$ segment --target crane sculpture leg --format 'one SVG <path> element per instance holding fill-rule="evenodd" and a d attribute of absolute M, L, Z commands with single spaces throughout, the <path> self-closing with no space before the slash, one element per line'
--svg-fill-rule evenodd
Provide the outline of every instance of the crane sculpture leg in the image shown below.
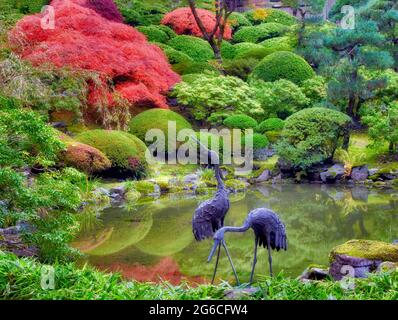
<path fill-rule="evenodd" d="M 216 262 L 212 278 L 211 283 L 212 284 L 214 284 L 214 282 L 218 266 L 220 255 L 221 248 L 221 244 L 218 245 L 218 250 L 217 255 Z"/>
<path fill-rule="evenodd" d="M 258 238 L 256 235 L 255 239 L 254 256 L 252 268 L 250 279 L 250 284 L 254 283 L 253 282 L 253 280 L 255 268 L 257 261 L 257 254 L 258 242 Z"/>
<path fill-rule="evenodd" d="M 237 285 L 241 285 L 240 284 L 233 262 L 229 253 L 229 251 L 224 240 L 220 240 L 222 241 L 217 241 L 215 242 L 213 247 L 208 258 L 208 262 L 210 262 L 214 254 L 216 249 L 218 248 L 218 253 L 215 267 L 213 275 L 212 284 L 213 284 L 215 276 L 218 266 L 219 257 L 221 245 L 222 245 L 225 251 L 234 274 L 237 284 Z"/>
<path fill-rule="evenodd" d="M 270 274 L 271 278 L 273 276 L 272 267 L 272 261 L 271 250 L 270 241 L 269 237 L 267 237 L 267 241 L 268 255 L 269 262 Z"/>

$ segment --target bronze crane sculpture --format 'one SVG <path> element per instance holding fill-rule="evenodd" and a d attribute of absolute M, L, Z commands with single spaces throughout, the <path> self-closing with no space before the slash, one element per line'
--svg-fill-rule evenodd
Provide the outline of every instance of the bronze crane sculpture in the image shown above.
<path fill-rule="evenodd" d="M 217 183 L 217 191 L 213 198 L 202 203 L 199 206 L 195 211 L 192 221 L 193 234 L 197 241 L 201 241 L 213 237 L 215 232 L 224 226 L 224 219 L 230 207 L 229 194 L 223 182 L 220 167 L 220 160 L 218 154 L 214 151 L 210 150 L 194 137 L 192 137 L 207 154 L 210 164 L 214 170 Z M 211 283 L 214 282 L 220 255 L 221 245 L 223 246 L 233 269 L 235 270 L 227 248 L 223 240 L 218 243 L 218 250 L 216 263 Z M 234 270 L 235 278 L 239 284 L 239 281 Z"/>
<path fill-rule="evenodd" d="M 253 277 L 257 259 L 257 250 L 258 246 L 262 246 L 268 250 L 268 255 L 270 272 L 271 278 L 273 274 L 272 269 L 272 262 L 271 249 L 278 251 L 282 249 L 287 250 L 287 238 L 284 224 L 276 213 L 269 209 L 263 208 L 257 208 L 250 212 L 244 223 L 241 227 L 231 227 L 227 226 L 220 229 L 214 234 L 214 245 L 207 260 L 210 262 L 214 254 L 217 247 L 222 243 L 225 245 L 224 236 L 225 232 L 244 232 L 251 228 L 253 229 L 255 237 L 254 257 L 250 279 L 250 285 L 253 281 Z M 235 270 L 232 271 L 236 274 Z"/>

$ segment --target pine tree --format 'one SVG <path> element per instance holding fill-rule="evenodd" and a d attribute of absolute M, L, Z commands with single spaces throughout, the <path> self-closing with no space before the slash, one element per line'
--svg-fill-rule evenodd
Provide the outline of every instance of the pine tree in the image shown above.
<path fill-rule="evenodd" d="M 347 29 L 337 28 L 331 32 L 325 37 L 324 42 L 325 47 L 332 51 L 336 61 L 325 69 L 332 79 L 329 83 L 329 94 L 332 99 L 336 101 L 343 99 L 347 106 L 346 113 L 358 121 L 358 113 L 361 103 L 365 100 L 370 98 L 375 90 L 386 85 L 385 79 L 381 78 L 366 79 L 360 71 L 363 70 L 384 70 L 392 66 L 394 62 L 389 52 L 381 49 L 385 42 L 385 37 L 378 30 L 377 24 L 374 21 L 358 20 L 354 29 Z"/>

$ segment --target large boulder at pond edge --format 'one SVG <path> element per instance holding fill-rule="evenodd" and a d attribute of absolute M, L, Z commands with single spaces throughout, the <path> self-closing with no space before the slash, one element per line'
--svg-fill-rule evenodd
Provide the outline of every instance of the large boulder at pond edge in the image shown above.
<path fill-rule="evenodd" d="M 351 240 L 334 248 L 331 252 L 329 257 L 330 263 L 330 268 L 329 270 L 330 274 L 334 279 L 339 280 L 346 275 L 350 269 L 354 272 L 354 276 L 358 278 L 366 277 L 368 273 L 372 272 L 377 270 L 381 263 L 386 261 L 393 262 L 398 262 L 398 244 L 390 244 L 382 241 L 364 240 Z"/>
<path fill-rule="evenodd" d="M 339 164 L 335 164 L 326 171 L 321 173 L 320 172 L 320 177 L 323 183 L 333 183 L 342 178 L 345 172 L 345 169 L 343 165 Z"/>
<path fill-rule="evenodd" d="M 355 181 L 366 181 L 369 176 L 369 170 L 367 165 L 363 165 L 365 166 L 361 166 L 355 167 L 353 168 L 351 174 L 351 179 Z"/>

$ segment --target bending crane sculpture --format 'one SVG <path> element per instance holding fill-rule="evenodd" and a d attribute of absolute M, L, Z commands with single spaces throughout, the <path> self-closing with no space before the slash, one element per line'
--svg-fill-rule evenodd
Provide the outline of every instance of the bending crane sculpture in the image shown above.
<path fill-rule="evenodd" d="M 210 262 L 215 252 L 216 248 L 222 244 L 226 247 L 224 237 L 225 232 L 244 232 L 251 228 L 253 229 L 255 237 L 254 257 L 250 279 L 250 283 L 252 284 L 255 267 L 257 260 L 257 250 L 258 246 L 262 246 L 268 250 L 270 273 L 272 277 L 272 262 L 271 249 L 278 251 L 282 249 L 287 250 L 287 238 L 284 224 L 282 222 L 277 214 L 270 210 L 265 208 L 259 208 L 250 212 L 244 223 L 241 227 L 231 227 L 227 226 L 220 229 L 214 234 L 214 245 L 207 260 Z M 231 264 L 235 275 L 236 273 L 232 263 Z M 217 261 L 216 263 L 216 270 L 217 268 Z"/>
<path fill-rule="evenodd" d="M 219 157 L 217 153 L 211 150 L 210 150 L 194 137 L 191 138 L 196 141 L 202 149 L 207 152 L 209 163 L 214 169 L 217 182 L 217 192 L 213 198 L 202 203 L 199 206 L 195 211 L 192 221 L 193 233 L 197 241 L 201 241 L 205 239 L 213 237 L 215 232 L 224 226 L 224 219 L 230 207 L 229 197 L 228 192 L 223 183 L 219 163 Z M 223 241 L 219 243 L 218 249 L 217 260 L 212 279 L 212 283 L 214 282 L 220 253 L 221 245 L 223 245 L 232 267 L 235 271 L 227 248 L 226 247 Z M 235 277 L 238 283 L 239 281 L 235 272 Z"/>

